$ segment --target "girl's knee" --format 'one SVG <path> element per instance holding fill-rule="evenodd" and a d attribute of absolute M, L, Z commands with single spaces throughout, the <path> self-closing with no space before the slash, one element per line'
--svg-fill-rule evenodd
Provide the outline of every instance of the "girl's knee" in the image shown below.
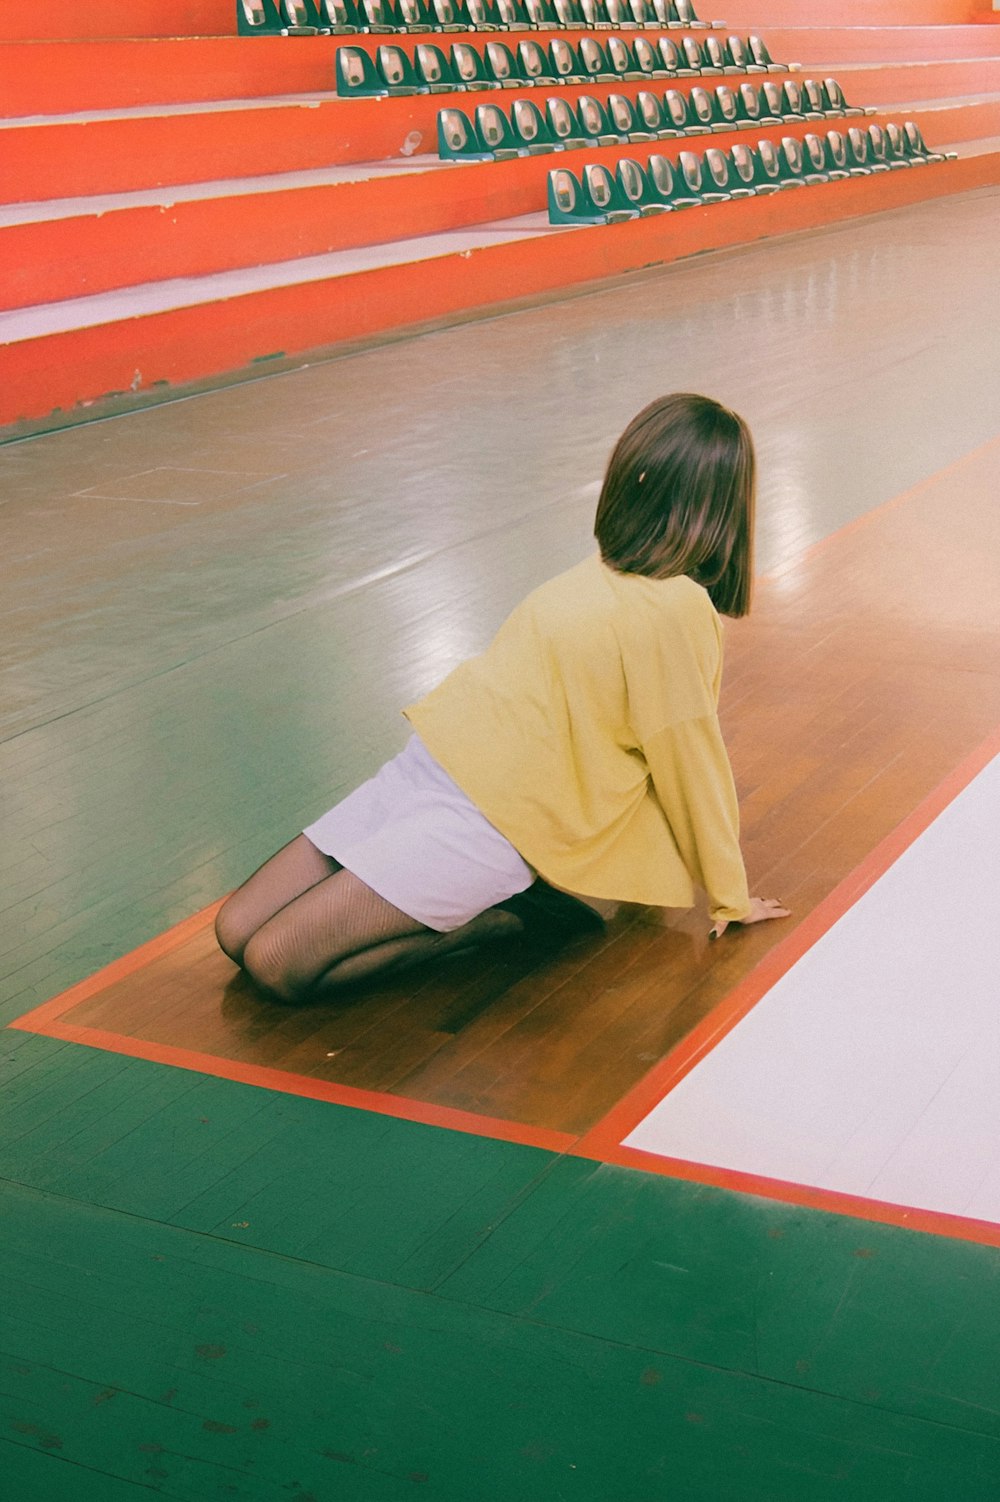
<path fill-rule="evenodd" d="M 231 959 L 239 965 L 243 964 L 245 949 L 254 931 L 242 910 L 238 892 L 225 901 L 216 916 L 215 923 L 215 935 L 220 948 Z"/>
<path fill-rule="evenodd" d="M 258 933 L 250 938 L 243 951 L 242 964 L 245 971 L 256 984 L 282 1002 L 293 1003 L 302 1000 L 308 991 L 312 977 L 305 978 L 276 941 L 274 936 L 264 933 Z"/>

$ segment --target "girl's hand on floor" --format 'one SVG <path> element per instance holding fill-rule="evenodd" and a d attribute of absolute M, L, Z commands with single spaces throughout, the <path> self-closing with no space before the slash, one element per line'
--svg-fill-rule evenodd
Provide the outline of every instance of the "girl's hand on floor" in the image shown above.
<path fill-rule="evenodd" d="M 740 921 L 738 926 L 745 926 L 751 924 L 790 916 L 790 910 L 784 907 L 778 899 L 768 899 L 752 898 L 750 911 L 746 917 Z M 714 940 L 722 936 L 729 925 L 728 920 L 717 920 L 710 932 L 709 938 Z"/>

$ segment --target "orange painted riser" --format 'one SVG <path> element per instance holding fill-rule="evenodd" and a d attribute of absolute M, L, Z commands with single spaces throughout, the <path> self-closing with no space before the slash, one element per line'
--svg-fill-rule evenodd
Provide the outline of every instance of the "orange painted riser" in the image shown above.
<path fill-rule="evenodd" d="M 812 18 L 802 21 L 798 27 L 768 27 L 764 33 L 775 60 L 810 63 L 938 61 L 1000 56 L 1000 34 L 990 26 L 920 27 L 897 28 L 872 26 L 854 27 L 812 24 Z M 761 31 L 760 26 L 746 29 Z M 742 27 L 733 27 L 739 34 Z"/>
<path fill-rule="evenodd" d="M 393 35 L 388 37 L 216 38 L 91 42 L 0 43 L 0 113 L 7 118 L 133 107 L 138 105 L 265 97 L 291 93 L 332 92 L 335 88 L 335 58 L 337 47 L 348 43 L 372 51 L 383 42 L 399 43 L 411 54 L 419 38 Z M 934 43 L 915 31 L 913 55 L 907 51 L 907 31 L 894 36 L 874 31 L 867 35 L 861 30 L 839 43 L 840 60 L 891 60 L 925 56 Z M 774 57 L 780 61 L 798 61 L 803 39 L 765 33 Z M 547 34 L 507 33 L 502 38 L 514 47 L 521 38 Z M 930 55 L 947 55 L 947 35 L 941 37 L 941 48 Z M 997 32 L 983 27 L 982 36 L 994 42 Z M 482 45 L 490 37 L 485 32 L 477 38 Z M 565 33 L 576 40 L 587 33 Z M 447 46 L 455 37 L 438 38 Z"/>
<path fill-rule="evenodd" d="M 671 216 L 530 237 L 477 251 L 267 292 L 23 342 L 0 349 L 0 425 L 40 417 L 115 393 L 162 383 L 175 384 L 236 371 L 272 354 L 296 355 L 321 346 L 374 335 L 521 297 L 544 293 L 715 248 L 730 246 L 1000 181 L 1000 156 L 990 155 L 865 179 L 824 185 L 777 197 L 724 204 Z"/>
<path fill-rule="evenodd" d="M 226 36 L 236 32 L 236 0 L 133 0 L 86 0 L 85 4 L 24 5 L 6 4 L 0 17 L 0 40 L 94 39 L 175 36 Z"/>
<path fill-rule="evenodd" d="M 437 111 L 450 106 L 473 111 L 478 103 L 500 100 L 506 108 L 517 97 L 538 99 L 551 92 L 571 99 L 586 91 L 603 100 L 616 88 L 615 84 L 554 86 L 551 90 L 487 92 L 370 100 L 345 100 L 329 97 L 320 102 L 158 116 L 154 114 L 119 119 L 9 127 L 3 133 L 4 172 L 0 175 L 0 202 L 31 202 L 183 183 L 215 181 L 398 157 L 407 141 L 413 150 L 435 153 Z M 913 78 L 903 69 L 886 68 L 864 74 L 867 98 L 861 96 L 860 82 L 846 76 L 850 103 L 891 102 L 912 99 Z M 920 98 L 934 98 L 974 91 L 962 65 L 942 64 L 920 75 Z M 1000 81 L 1000 61 L 964 65 L 966 70 L 990 70 Z M 680 91 L 688 93 L 697 80 L 678 80 Z M 616 87 L 637 92 L 640 83 Z M 953 69 L 961 71 L 961 82 L 955 85 Z"/>
<path fill-rule="evenodd" d="M 335 91 L 335 52 L 342 45 L 360 46 L 372 54 L 381 43 L 402 44 L 410 56 L 421 39 L 448 47 L 453 42 L 501 39 L 501 34 L 475 33 L 409 36 L 401 34 L 330 37 L 237 37 L 88 42 L 0 43 L 0 115 L 6 118 L 130 107 L 147 104 L 267 97 L 284 94 Z M 541 35 L 536 32 L 502 33 L 509 46 Z M 565 33 L 575 40 L 589 33 Z"/>
<path fill-rule="evenodd" d="M 757 27 L 768 25 L 893 26 L 920 25 L 948 25 L 975 22 L 990 11 L 988 0 L 721 0 L 713 7 L 703 1 L 695 8 L 703 19 L 712 19 L 718 11 L 729 24 Z"/>
<path fill-rule="evenodd" d="M 759 135 L 803 137 L 809 131 L 855 122 L 831 120 L 821 127 L 812 122 L 788 123 L 779 129 L 575 151 L 500 162 L 486 162 L 273 193 L 234 192 L 232 196 L 178 203 L 167 209 L 145 206 L 10 226 L 0 236 L 0 308 L 15 309 L 157 280 L 203 274 L 401 239 L 535 212 L 545 209 L 547 175 L 553 166 L 601 162 L 613 167 L 625 154 L 643 163 L 656 151 L 674 158 L 680 149 L 704 150 L 709 143 L 727 149 L 738 141 L 754 143 Z M 994 103 L 912 114 L 928 138 L 931 125 L 936 139 L 954 141 L 1000 135 L 1000 99 Z M 880 124 L 902 117 L 888 109 L 871 118 Z"/>

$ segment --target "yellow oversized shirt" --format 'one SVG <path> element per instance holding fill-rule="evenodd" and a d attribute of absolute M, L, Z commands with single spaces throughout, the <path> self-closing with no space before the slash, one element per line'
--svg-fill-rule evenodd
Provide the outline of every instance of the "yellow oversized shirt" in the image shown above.
<path fill-rule="evenodd" d="M 485 652 L 461 664 L 435 690 L 403 712 L 434 758 L 532 867 L 553 884 L 585 896 L 673 907 L 692 906 L 695 882 L 707 890 L 712 918 L 739 920 L 750 911 L 734 784 L 716 713 L 722 665 L 721 623 L 706 590 L 685 576 L 661 580 L 616 571 L 594 556 L 538 588 L 511 614 Z"/>

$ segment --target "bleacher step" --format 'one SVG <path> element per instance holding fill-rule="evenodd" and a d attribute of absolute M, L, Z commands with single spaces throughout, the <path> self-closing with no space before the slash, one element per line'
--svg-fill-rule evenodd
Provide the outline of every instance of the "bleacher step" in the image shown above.
<path fill-rule="evenodd" d="M 513 299 L 543 295 L 623 272 L 665 263 L 702 251 L 745 244 L 1000 181 L 1000 153 L 995 142 L 964 142 L 957 160 L 869 178 L 825 184 L 771 198 L 729 203 L 608 226 L 553 230 L 542 213 L 379 246 L 368 246 L 280 263 L 144 285 L 0 315 L 0 424 L 48 417 L 56 408 L 67 412 L 115 393 L 157 391 L 242 370 L 259 372 L 270 360 L 300 361 L 319 349 L 419 325 L 472 316 Z"/>

